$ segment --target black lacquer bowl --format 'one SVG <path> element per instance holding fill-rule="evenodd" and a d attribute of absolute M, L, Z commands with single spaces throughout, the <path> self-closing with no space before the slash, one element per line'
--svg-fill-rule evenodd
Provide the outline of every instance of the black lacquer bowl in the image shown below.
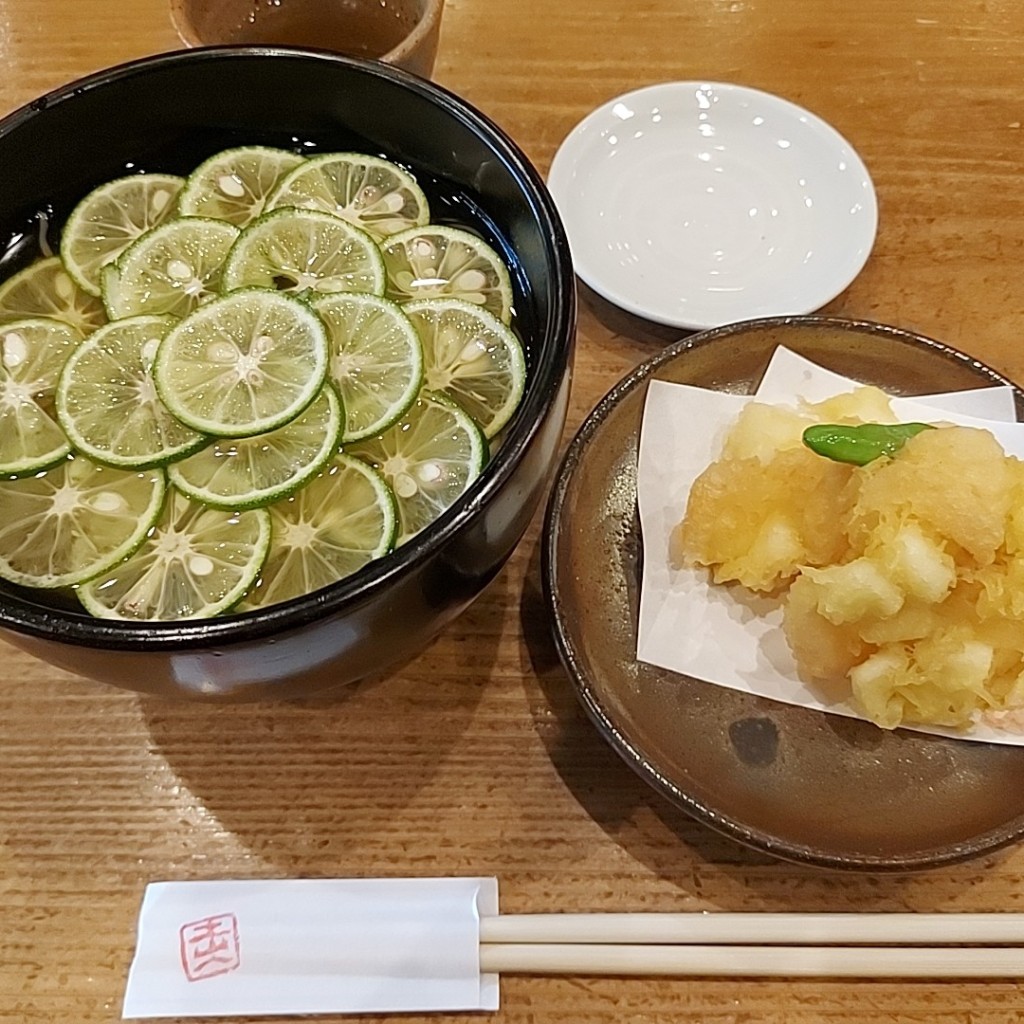
<path fill-rule="evenodd" d="M 254 613 L 178 623 L 145 624 L 98 620 L 11 585 L 0 585 L 0 630 L 15 646 L 81 675 L 142 692 L 212 699 L 294 698 L 378 674 L 416 654 L 480 592 L 508 558 L 542 500 L 555 463 L 566 412 L 575 325 L 574 281 L 568 248 L 556 211 L 538 174 L 514 143 L 480 113 L 444 89 L 388 66 L 317 52 L 277 48 L 227 47 L 166 54 L 109 69 L 37 99 L 0 122 L 0 232 L 8 244 L 1 269 L 6 277 L 39 253 L 30 243 L 42 213 L 52 226 L 50 244 L 56 247 L 60 225 L 78 200 L 97 185 L 136 169 L 184 174 L 210 154 L 232 145 L 267 144 L 318 152 L 352 150 L 383 155 L 411 167 L 432 201 L 432 220 L 466 224 L 492 242 L 511 264 L 517 329 L 527 354 L 528 380 L 523 401 L 498 451 L 465 497 L 410 543 L 349 578 L 314 594 Z"/>

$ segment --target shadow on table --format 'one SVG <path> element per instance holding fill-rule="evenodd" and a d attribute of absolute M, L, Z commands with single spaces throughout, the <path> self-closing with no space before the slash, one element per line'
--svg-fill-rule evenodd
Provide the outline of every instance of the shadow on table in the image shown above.
<path fill-rule="evenodd" d="M 375 851 L 385 859 L 396 844 L 417 838 L 395 836 L 395 821 L 429 783 L 472 718 L 497 653 L 502 605 L 509 600 L 507 574 L 501 574 L 442 637 L 415 659 L 415 671 L 399 669 L 385 679 L 358 683 L 317 699 L 288 702 L 222 705 L 171 702 L 144 697 L 140 704 L 153 745 L 182 784 L 182 800 L 190 801 L 195 814 L 215 819 L 219 835 L 230 838 L 231 844 L 289 874 L 363 875 L 374 868 Z M 473 636 L 471 673 L 462 663 L 461 636 Z"/>
<path fill-rule="evenodd" d="M 723 909 L 810 911 L 830 909 L 877 910 L 907 909 L 908 886 L 929 873 L 878 874 L 831 871 L 785 862 L 745 846 L 701 823 L 657 794 L 614 752 L 588 718 L 563 667 L 551 635 L 549 610 L 543 593 L 541 566 L 541 540 L 532 554 L 519 610 L 534 677 L 526 676 L 525 685 L 538 688 L 531 705 L 536 708 L 534 726 L 562 780 L 590 817 L 631 857 L 658 876 L 675 884 L 689 897 L 729 902 Z M 1004 851 L 975 862 L 943 869 L 946 874 L 969 876 L 990 867 L 1008 854 Z"/>
<path fill-rule="evenodd" d="M 608 301 L 577 278 L 577 291 L 580 301 L 599 323 L 614 334 L 623 336 L 638 341 L 664 345 L 678 340 L 693 332 L 677 327 L 669 326 L 653 322 L 628 312 Z"/>
<path fill-rule="evenodd" d="M 650 811 L 669 830 L 706 860 L 738 864 L 771 863 L 770 859 L 715 833 L 660 798 L 627 766 L 595 729 L 581 706 L 552 639 L 550 614 L 542 589 L 540 560 L 542 544 L 540 539 L 533 551 L 521 598 L 522 629 L 536 681 L 527 679 L 527 684 L 538 686 L 553 717 L 537 718 L 534 724 L 560 776 L 588 813 L 609 835 L 650 867 L 658 871 L 665 851 L 657 852 L 647 844 L 650 838 L 636 827 L 639 810 Z"/>

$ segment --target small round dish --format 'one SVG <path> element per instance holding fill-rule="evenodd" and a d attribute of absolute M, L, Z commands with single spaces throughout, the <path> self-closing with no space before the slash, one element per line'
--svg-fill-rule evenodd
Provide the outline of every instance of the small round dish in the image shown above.
<path fill-rule="evenodd" d="M 569 447 L 556 480 L 545 523 L 543 577 L 560 655 L 584 708 L 607 741 L 656 791 L 706 824 L 751 847 L 790 860 L 839 870 L 904 871 L 957 862 L 1024 838 L 1024 747 L 962 741 L 909 731 L 885 731 L 870 723 L 772 701 L 636 661 L 641 545 L 635 488 L 638 439 L 648 381 L 653 378 L 739 393 L 752 393 L 777 345 L 783 345 L 826 368 L 898 394 L 921 394 L 1008 383 L 991 369 L 935 341 L 879 324 L 819 317 L 791 317 L 748 322 L 694 335 L 660 352 L 621 381 L 592 412 Z M 1017 418 L 1024 421 L 1024 393 L 1015 388 Z"/>
<path fill-rule="evenodd" d="M 849 143 L 816 115 L 774 95 L 737 85 L 700 82 L 677 82 L 646 87 L 606 102 L 576 126 L 557 151 L 547 181 L 566 228 L 578 275 L 593 290 L 616 305 L 647 320 L 698 331 L 745 319 L 816 311 L 851 283 L 869 257 L 877 229 L 877 202 L 868 170 Z"/>

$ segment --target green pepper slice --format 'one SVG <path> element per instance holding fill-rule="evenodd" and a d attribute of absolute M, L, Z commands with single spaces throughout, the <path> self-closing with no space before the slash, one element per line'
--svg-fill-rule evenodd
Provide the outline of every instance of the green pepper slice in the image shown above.
<path fill-rule="evenodd" d="M 867 423 L 853 425 L 847 424 L 821 424 L 807 427 L 802 434 L 803 443 L 815 453 L 835 461 L 863 466 L 882 456 L 893 456 L 912 437 L 927 429 L 934 429 L 931 424 L 913 422 L 893 424 Z"/>

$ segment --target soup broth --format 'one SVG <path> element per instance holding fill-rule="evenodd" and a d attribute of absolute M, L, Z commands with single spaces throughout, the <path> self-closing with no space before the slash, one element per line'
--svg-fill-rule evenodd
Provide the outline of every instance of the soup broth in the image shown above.
<path fill-rule="evenodd" d="M 199 133 L 187 143 L 155 154 L 141 154 L 138 160 L 112 168 L 110 173 L 94 184 L 133 173 L 152 172 L 186 175 L 208 156 L 223 149 L 257 143 L 291 150 L 306 156 L 341 151 L 373 153 L 401 164 L 409 169 L 428 198 L 431 224 L 448 225 L 472 232 L 490 244 L 502 258 L 510 274 L 513 291 L 512 329 L 522 341 L 528 375 L 535 358 L 524 338 L 529 337 L 532 318 L 528 295 L 515 253 L 473 193 L 451 181 L 425 173 L 351 134 L 321 142 L 262 135 L 257 141 L 249 134 L 225 132 Z M 51 202 L 43 202 L 10 232 L 0 253 L 0 281 L 7 278 L 42 257 L 57 254 L 64 220 L 88 188 L 72 195 L 55 197 Z M 29 589 L 7 580 L 1 585 L 29 602 L 85 615 L 72 589 Z M 491 440 L 492 450 L 501 442 L 501 434 Z"/>

